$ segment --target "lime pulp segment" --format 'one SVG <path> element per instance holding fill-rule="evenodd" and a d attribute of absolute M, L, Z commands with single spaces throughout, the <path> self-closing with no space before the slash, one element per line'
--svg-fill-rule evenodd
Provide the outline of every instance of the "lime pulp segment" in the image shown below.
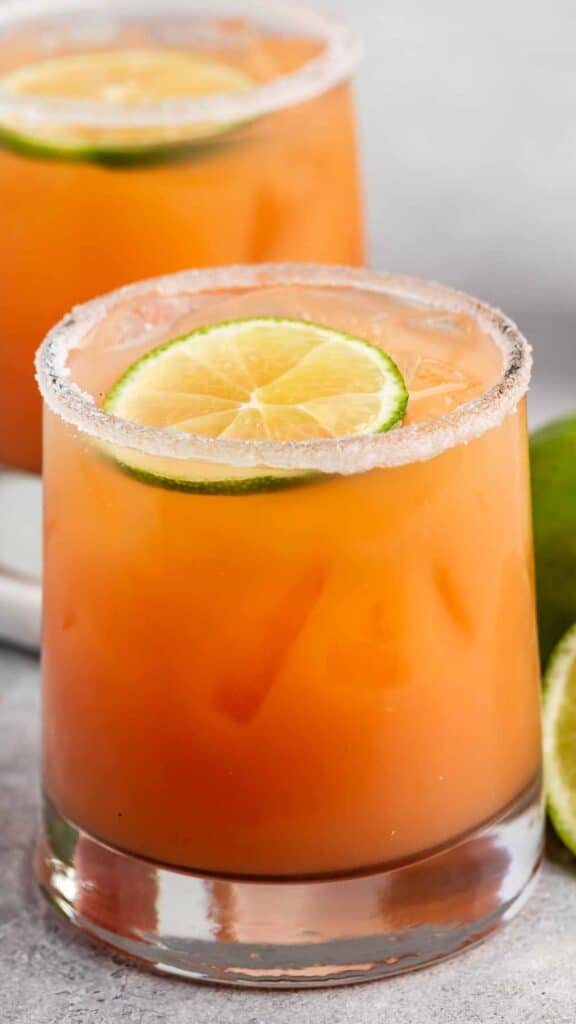
<path fill-rule="evenodd" d="M 28 122 L 16 114 L 0 123 L 0 144 L 24 155 L 71 161 L 89 161 L 115 165 L 130 164 L 160 159 L 201 146 L 228 134 L 239 125 L 228 123 L 130 125 L 130 109 L 143 102 L 161 105 L 166 101 L 183 101 L 210 95 L 242 92 L 255 87 L 256 81 L 242 70 L 213 57 L 165 49 L 101 51 L 41 61 L 12 70 L 0 78 L 0 95 L 52 100 L 71 100 L 109 106 L 111 113 L 126 111 L 126 126 Z"/>
<path fill-rule="evenodd" d="M 394 361 L 379 348 L 362 339 L 307 321 L 275 317 L 231 321 L 203 327 L 160 345 L 131 365 L 108 393 L 103 405 L 104 411 L 140 424 L 223 440 L 289 442 L 379 433 L 398 424 L 409 401 L 405 383 Z M 109 451 L 116 462 L 141 480 L 165 487 L 208 493 L 240 493 L 276 489 L 319 478 L 307 471 L 223 466 L 214 462 L 192 462 L 148 455 L 135 450 Z"/>

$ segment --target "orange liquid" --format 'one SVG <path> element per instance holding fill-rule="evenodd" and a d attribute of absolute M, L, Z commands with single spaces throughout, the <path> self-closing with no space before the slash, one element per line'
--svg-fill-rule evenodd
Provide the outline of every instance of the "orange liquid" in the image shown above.
<path fill-rule="evenodd" d="M 48 329 L 74 304 L 127 282 L 191 267 L 242 262 L 296 260 L 356 264 L 362 261 L 362 237 L 353 113 L 349 87 L 344 84 L 311 101 L 271 114 L 186 157 L 150 166 L 116 168 L 31 158 L 0 150 L 0 278 L 3 287 L 0 308 L 0 462 L 34 471 L 40 470 L 40 404 L 33 377 L 32 356 Z M 260 37 L 227 58 L 262 82 L 297 68 L 319 48 L 307 40 Z M 22 42 L 21 62 L 34 61 L 34 52 Z M 138 34 L 123 38 L 123 45 L 138 45 Z M 0 51 L 0 64 L 15 63 L 12 51 L 8 63 Z"/>
<path fill-rule="evenodd" d="M 210 496 L 179 493 L 140 483 L 102 457 L 95 442 L 48 413 L 46 424 L 46 588 L 44 662 L 45 782 L 48 795 L 61 813 L 98 839 L 148 858 L 201 871 L 280 876 L 349 871 L 416 857 L 465 834 L 496 815 L 533 781 L 539 768 L 539 698 L 524 409 L 484 435 L 425 462 L 325 480 L 313 485 L 248 496 Z M 480 393 L 498 377 L 501 356 L 471 321 L 344 290 L 279 288 L 242 295 L 211 295 L 197 310 L 164 325 L 160 338 L 178 336 L 184 326 L 253 314 L 303 316 L 349 330 L 386 347 L 404 370 L 411 393 L 408 421 L 430 418 Z M 150 343 L 137 336 L 128 348 L 119 328 L 130 311 L 121 307 L 71 359 L 73 377 L 98 396 Z"/>

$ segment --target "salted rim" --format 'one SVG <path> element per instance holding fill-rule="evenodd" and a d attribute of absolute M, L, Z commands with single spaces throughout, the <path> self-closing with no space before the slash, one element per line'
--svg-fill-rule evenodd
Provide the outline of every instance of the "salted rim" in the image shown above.
<path fill-rule="evenodd" d="M 0 88 L 0 119 L 15 117 L 31 122 L 115 126 L 215 123 L 248 120 L 303 102 L 327 91 L 352 73 L 360 56 L 359 45 L 353 33 L 345 26 L 322 14 L 286 0 L 226 0 L 226 6 L 244 14 L 284 15 L 293 27 L 325 42 L 325 47 L 321 55 L 308 61 L 295 71 L 241 93 L 208 96 L 185 100 L 180 98 L 141 102 L 125 107 L 92 101 L 20 96 Z M 52 15 L 75 15 L 92 9 L 99 17 L 108 16 L 113 20 L 132 13 L 143 19 L 151 11 L 163 12 L 158 0 L 101 0 L 98 7 L 96 0 L 64 0 L 47 4 L 45 0 L 8 0 L 0 6 L 0 32 L 8 26 Z M 176 13 L 210 12 L 207 0 L 170 0 L 168 7 Z"/>
<path fill-rule="evenodd" d="M 429 459 L 454 446 L 471 441 L 500 424 L 528 391 L 532 361 L 530 347 L 514 323 L 499 311 L 459 291 L 410 277 L 335 266 L 306 264 L 261 264 L 186 271 L 129 285 L 76 308 L 51 331 L 36 354 L 36 374 L 41 393 L 49 408 L 66 422 L 113 446 L 134 448 L 149 455 L 214 462 L 237 466 L 316 470 L 321 472 L 351 474 L 382 466 L 392 467 Z M 91 330 L 119 303 L 152 290 L 163 297 L 235 288 L 268 287 L 272 285 L 295 285 L 350 288 L 378 293 L 437 309 L 469 314 L 502 351 L 504 366 L 500 378 L 482 395 L 440 417 L 380 434 L 300 441 L 231 440 L 192 435 L 166 428 L 148 427 L 102 411 L 91 396 L 72 381 L 67 361 L 68 354 L 81 344 Z"/>

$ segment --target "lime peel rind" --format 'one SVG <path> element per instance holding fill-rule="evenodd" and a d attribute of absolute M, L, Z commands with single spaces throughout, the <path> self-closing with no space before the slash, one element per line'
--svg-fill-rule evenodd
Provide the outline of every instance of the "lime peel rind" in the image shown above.
<path fill-rule="evenodd" d="M 191 494 L 234 497 L 254 495 L 316 484 L 331 479 L 331 475 L 312 471 L 296 475 L 280 477 L 266 476 L 253 477 L 240 480 L 226 479 L 211 481 L 203 481 L 185 480 L 167 475 L 163 476 L 138 468 L 118 459 L 113 459 L 116 466 L 139 482 L 167 490 Z"/>
<path fill-rule="evenodd" d="M 246 126 L 246 121 L 220 126 L 218 130 L 207 132 L 201 137 L 187 141 L 161 142 L 145 145 L 109 144 L 101 146 L 97 144 L 66 144 L 62 142 L 54 143 L 20 133 L 0 124 L 0 146 L 17 155 L 39 160 L 53 160 L 70 163 L 88 163 L 110 168 L 118 168 L 159 164 L 185 158 L 205 156 L 208 151 L 224 142 L 224 138 Z"/>

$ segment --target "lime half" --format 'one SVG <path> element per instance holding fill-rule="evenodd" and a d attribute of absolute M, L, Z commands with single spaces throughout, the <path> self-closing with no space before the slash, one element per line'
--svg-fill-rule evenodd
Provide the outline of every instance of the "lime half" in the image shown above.
<path fill-rule="evenodd" d="M 576 625 L 569 630 L 552 655 L 544 680 L 544 764 L 548 809 L 555 831 L 572 853 L 576 854 Z"/>
<path fill-rule="evenodd" d="M 387 431 L 401 420 L 409 397 L 400 370 L 386 353 L 364 340 L 306 321 L 272 317 L 229 321 L 201 328 L 157 347 L 132 365 L 112 388 L 102 405 L 107 412 L 145 425 L 226 440 L 293 442 Z M 317 475 L 301 471 L 225 467 L 220 464 L 160 458 L 125 449 L 111 454 L 126 469 L 142 479 L 161 486 L 206 493 L 241 493 L 285 487 Z"/>
<path fill-rule="evenodd" d="M 165 49 L 129 49 L 96 52 L 47 60 L 19 67 L 0 78 L 0 90 L 4 94 L 48 100 L 68 100 L 92 102 L 109 107 L 112 115 L 120 109 L 126 112 L 126 122 L 130 121 L 130 108 L 143 103 L 161 104 L 165 101 L 186 100 L 210 95 L 243 92 L 254 87 L 256 82 L 243 71 L 213 57 Z M 16 117 L 0 124 L 0 144 L 24 154 L 64 160 L 89 161 L 113 164 L 126 164 L 163 158 L 181 149 L 187 149 L 229 133 L 236 126 L 232 124 L 169 124 L 124 126 L 28 122 Z"/>
<path fill-rule="evenodd" d="M 559 418 L 537 430 L 530 438 L 533 511 L 540 650 L 543 663 L 547 662 L 552 650 L 565 632 L 576 619 L 576 416 Z"/>

